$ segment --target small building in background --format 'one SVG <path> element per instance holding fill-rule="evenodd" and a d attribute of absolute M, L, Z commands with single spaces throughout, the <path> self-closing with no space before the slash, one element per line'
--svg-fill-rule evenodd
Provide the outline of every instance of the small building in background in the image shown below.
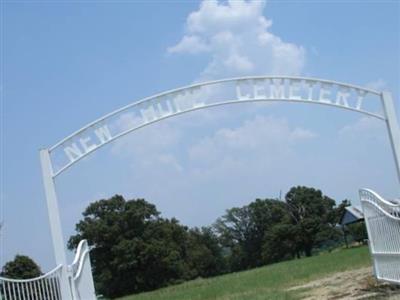
<path fill-rule="evenodd" d="M 339 224 L 343 226 L 359 222 L 364 220 L 364 216 L 361 207 L 357 206 L 349 206 L 344 208 L 346 209 L 341 217 Z"/>
<path fill-rule="evenodd" d="M 348 238 L 349 232 L 353 238 L 359 242 L 365 243 L 367 238 L 366 230 L 364 226 L 360 225 L 357 230 L 353 231 L 358 228 L 350 225 L 358 223 L 364 221 L 364 215 L 360 206 L 349 206 L 344 208 L 345 209 L 340 219 L 339 224 L 342 228 L 344 241 L 347 249 L 349 247 Z M 353 230 L 349 231 L 352 226 Z"/>

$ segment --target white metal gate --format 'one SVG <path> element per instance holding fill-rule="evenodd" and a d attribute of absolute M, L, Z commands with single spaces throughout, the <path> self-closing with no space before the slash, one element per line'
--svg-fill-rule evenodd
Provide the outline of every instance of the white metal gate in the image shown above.
<path fill-rule="evenodd" d="M 17 300 L 21 299 L 28 300 L 61 300 L 60 283 L 60 278 L 62 265 L 59 266 L 47 273 L 39 277 L 30 279 L 12 279 L 8 278 L 0 277 L 0 299 L 5 300 Z"/>
<path fill-rule="evenodd" d="M 0 277 L 0 300 L 95 300 L 96 298 L 92 275 L 89 253 L 90 251 L 86 240 L 82 240 L 77 247 L 75 258 L 72 264 L 67 267 L 67 271 L 72 274 L 71 280 L 68 280 L 69 284 L 69 291 L 68 296 L 62 294 L 61 285 L 62 275 L 62 264 L 51 271 L 37 278 L 25 279 L 13 279 Z"/>
<path fill-rule="evenodd" d="M 88 244 L 86 240 L 82 240 L 78 245 L 74 261 L 69 267 L 71 269 L 73 276 L 73 299 L 80 300 L 95 300 L 96 298 L 94 284 L 92 274 L 90 259 L 89 255 L 90 251 Z"/>
<path fill-rule="evenodd" d="M 368 233 L 370 250 L 373 261 L 374 272 L 377 279 L 387 281 L 393 283 L 400 284 L 400 203 L 391 202 L 384 199 L 372 190 L 362 189 L 360 192 L 360 198 L 363 209 L 366 224 Z"/>

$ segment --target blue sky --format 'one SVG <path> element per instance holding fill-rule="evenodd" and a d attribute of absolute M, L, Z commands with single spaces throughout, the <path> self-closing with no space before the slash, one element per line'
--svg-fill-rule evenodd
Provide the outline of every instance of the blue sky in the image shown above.
<path fill-rule="evenodd" d="M 39 163 L 39 149 L 50 146 L 82 126 L 111 111 L 146 96 L 199 81 L 244 75 L 270 75 L 274 73 L 301 75 L 330 79 L 392 91 L 399 116 L 400 50 L 400 5 L 397 1 L 357 2 L 239 2 L 90 2 L 83 3 L 12 1 L 2 3 L 2 111 L 1 212 L 4 225 L 1 235 L 1 265 L 18 253 L 30 255 L 41 264 L 44 270 L 54 267 L 54 262 Z M 156 204 L 165 217 L 176 217 L 189 226 L 209 225 L 229 207 L 245 205 L 256 198 L 277 197 L 294 185 L 314 186 L 338 201 L 348 197 L 356 204 L 358 187 L 369 187 L 386 197 L 396 197 L 400 192 L 386 130 L 383 123 L 361 115 L 336 109 L 309 105 L 279 103 L 270 105 L 248 104 L 222 107 L 190 113 L 149 126 L 103 148 L 79 163 L 56 180 L 65 239 L 71 235 L 83 209 L 92 201 L 119 193 L 129 198 L 143 197 Z M 266 39 L 263 45 L 254 38 L 262 34 Z"/>

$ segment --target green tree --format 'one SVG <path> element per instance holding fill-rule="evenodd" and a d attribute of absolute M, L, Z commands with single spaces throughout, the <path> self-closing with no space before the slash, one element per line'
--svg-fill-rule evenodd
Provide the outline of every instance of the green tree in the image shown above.
<path fill-rule="evenodd" d="M 219 235 L 222 245 L 230 251 L 229 259 L 229 263 L 231 271 L 241 270 L 246 268 L 248 264 L 248 256 L 246 252 L 247 245 L 250 244 L 250 234 L 251 228 L 250 213 L 248 207 L 246 206 L 240 208 L 232 208 L 226 211 L 226 214 L 219 218 L 214 225 L 215 230 Z"/>
<path fill-rule="evenodd" d="M 8 262 L 4 265 L 2 269 L 1 276 L 14 279 L 28 279 L 37 277 L 41 275 L 42 273 L 39 266 L 33 261 L 30 257 L 22 255 L 16 255 L 14 260 Z"/>
<path fill-rule="evenodd" d="M 361 222 L 354 223 L 347 226 L 347 229 L 350 234 L 353 238 L 353 240 L 359 243 L 364 243 L 368 238 L 367 230 L 366 228 L 365 221 L 359 221 Z"/>
<path fill-rule="evenodd" d="M 290 226 L 289 222 L 290 218 L 287 212 L 287 208 L 285 203 L 279 200 L 273 199 L 256 199 L 255 201 L 249 204 L 250 213 L 252 222 L 251 241 L 253 247 L 248 249 L 249 254 L 252 258 L 252 263 L 251 267 L 260 266 L 269 263 L 275 262 L 280 260 L 288 254 L 286 253 L 291 253 L 291 250 L 285 248 L 283 244 L 287 243 L 291 244 Z M 276 255 L 270 256 L 266 254 L 277 245 L 279 245 Z M 274 236 L 273 232 L 280 233 L 278 236 L 272 237 Z M 281 230 L 285 228 L 285 235 Z"/>
<path fill-rule="evenodd" d="M 335 202 L 334 200 L 322 194 L 320 190 L 303 186 L 291 187 L 285 198 L 286 202 L 291 219 L 292 224 L 296 227 L 296 232 L 298 235 L 298 247 L 302 249 L 306 256 L 312 256 L 312 248 L 333 237 L 336 233 L 335 227 L 336 215 L 334 212 Z"/>
<path fill-rule="evenodd" d="M 346 199 L 345 199 L 336 207 L 335 212 L 335 220 L 337 224 L 340 224 L 341 219 L 343 216 L 346 210 L 346 207 L 350 206 L 351 204 L 350 200 Z M 341 227 L 343 238 L 346 248 L 348 248 L 348 229 L 345 225 L 341 225 Z"/>
<path fill-rule="evenodd" d="M 214 226 L 220 237 L 224 247 L 229 248 L 229 261 L 230 267 L 233 271 L 246 269 L 259 266 L 277 259 L 273 256 L 269 254 L 272 248 L 268 248 L 270 243 L 274 247 L 273 243 L 279 244 L 281 240 L 275 240 L 272 235 L 266 235 L 274 226 L 283 222 L 289 223 L 289 217 L 287 212 L 285 203 L 281 201 L 273 199 L 266 199 L 264 200 L 258 199 L 248 205 L 238 208 L 234 208 L 227 210 L 226 214 L 217 220 Z"/>
<path fill-rule="evenodd" d="M 97 201 L 90 204 L 83 213 L 83 218 L 76 226 L 77 234 L 71 237 L 68 245 L 70 249 L 75 249 L 81 239 L 87 239 L 89 244 L 93 246 L 91 253 L 95 284 L 98 292 L 108 297 L 115 297 L 154 289 L 200 276 L 204 277 L 218 274 L 221 269 L 221 249 L 215 235 L 205 229 L 201 230 L 190 230 L 186 227 L 179 224 L 178 220 L 161 218 L 155 206 L 142 199 L 126 201 L 122 196 L 117 195 L 109 199 Z"/>
<path fill-rule="evenodd" d="M 226 263 L 221 245 L 217 236 L 210 227 L 202 227 L 201 229 L 197 228 L 190 229 L 188 234 L 187 251 L 188 275 L 190 279 L 198 277 L 208 277 L 218 275 L 226 272 Z"/>
<path fill-rule="evenodd" d="M 351 206 L 351 201 L 347 199 L 344 199 L 336 208 L 334 211 L 335 218 L 335 222 L 338 224 L 339 224 L 342 217 L 346 210 L 346 207 Z"/>
<path fill-rule="evenodd" d="M 272 263 L 288 259 L 291 259 L 300 256 L 300 252 L 298 240 L 297 228 L 286 220 L 283 221 L 272 226 L 267 230 L 265 231 L 263 247 L 262 248 L 262 254 L 263 262 L 266 264 Z"/>
<path fill-rule="evenodd" d="M 91 254 L 94 276 L 97 291 L 107 296 L 113 297 L 149 289 L 164 285 L 175 278 L 175 274 L 180 271 L 164 269 L 167 264 L 171 263 L 169 268 L 180 268 L 176 263 L 172 264 L 173 259 L 177 256 L 176 250 L 166 246 L 169 237 L 173 235 L 172 231 L 178 226 L 176 221 L 168 222 L 160 218 L 159 213 L 155 206 L 142 199 L 126 201 L 122 196 L 116 195 L 111 198 L 97 201 L 90 204 L 83 213 L 83 219 L 76 226 L 77 234 L 71 237 L 67 246 L 71 249 L 76 248 L 80 240 L 85 239 L 93 246 Z M 155 266 L 162 272 L 153 279 L 149 277 L 154 271 Z M 158 280 L 158 284 L 152 281 Z M 180 238 L 178 233 L 176 239 Z"/>

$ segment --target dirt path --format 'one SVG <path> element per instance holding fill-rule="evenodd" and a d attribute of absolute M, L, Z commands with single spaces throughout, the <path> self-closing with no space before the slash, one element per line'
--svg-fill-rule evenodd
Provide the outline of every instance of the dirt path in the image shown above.
<path fill-rule="evenodd" d="M 371 299 L 381 299 L 400 300 L 400 286 L 395 286 L 383 283 L 377 283 L 375 279 L 371 276 L 372 272 L 371 268 L 363 268 L 361 269 L 337 273 L 331 276 L 308 283 L 307 284 L 290 288 L 290 290 L 294 290 L 299 291 L 299 295 L 301 295 L 303 300 L 331 300 L 342 299 L 346 300 Z"/>

